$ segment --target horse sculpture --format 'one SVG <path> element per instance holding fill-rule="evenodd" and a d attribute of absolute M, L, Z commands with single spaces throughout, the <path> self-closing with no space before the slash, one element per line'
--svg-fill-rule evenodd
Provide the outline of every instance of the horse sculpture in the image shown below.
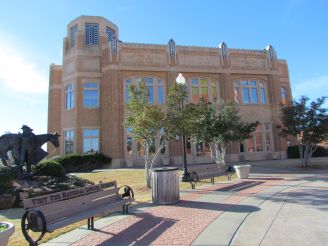
<path fill-rule="evenodd" d="M 31 166 L 37 163 L 49 154 L 40 147 L 49 140 L 55 147 L 59 147 L 59 135 L 57 133 L 36 135 L 32 132 L 33 130 L 27 126 L 24 125 L 22 128 L 24 133 L 13 134 L 11 133 L 2 135 L 0 138 L 0 159 L 4 165 L 7 165 L 8 155 L 8 151 L 11 151 L 14 162 L 19 167 L 19 171 L 23 173 L 23 166 L 26 165 L 26 170 L 29 174 L 31 171 Z"/>

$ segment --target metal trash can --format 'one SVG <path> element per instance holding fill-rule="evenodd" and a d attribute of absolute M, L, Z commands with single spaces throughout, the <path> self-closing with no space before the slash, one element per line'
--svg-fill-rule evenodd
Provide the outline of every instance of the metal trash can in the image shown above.
<path fill-rule="evenodd" d="M 178 167 L 162 167 L 160 168 L 156 168 L 152 169 L 152 200 L 154 204 L 171 204 L 176 203 L 180 200 L 179 191 L 179 178 Z"/>

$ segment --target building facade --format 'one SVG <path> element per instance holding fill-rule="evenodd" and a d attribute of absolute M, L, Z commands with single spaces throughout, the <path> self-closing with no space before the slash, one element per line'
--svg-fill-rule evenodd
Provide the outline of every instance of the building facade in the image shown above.
<path fill-rule="evenodd" d="M 67 35 L 63 42 L 63 65 L 52 64 L 50 68 L 48 122 L 48 132 L 61 132 L 61 147 L 57 150 L 48 145 L 48 152 L 52 155 L 98 151 L 113 158 L 112 166 L 117 167 L 142 165 L 144 152 L 142 143 L 134 142 L 129 129 L 124 129 L 123 124 L 126 103 L 128 99 L 128 88 L 130 84 L 137 84 L 142 78 L 145 82 L 150 96 L 150 102 L 165 108 L 169 84 L 175 82 L 178 73 L 182 73 L 186 80 L 189 102 L 198 102 L 201 96 L 214 104 L 220 99 L 226 101 L 234 101 L 238 106 L 242 117 L 249 121 L 260 121 L 259 125 L 251 138 L 229 146 L 227 161 L 256 160 L 279 158 L 286 158 L 287 141 L 278 135 L 278 130 L 280 104 L 291 100 L 291 93 L 288 67 L 285 60 L 277 59 L 276 52 L 271 45 L 261 50 L 231 49 L 224 42 L 213 48 L 176 45 L 172 39 L 165 45 L 120 42 L 118 26 L 101 17 L 81 16 L 67 24 Z M 211 161 L 208 144 L 194 144 L 187 142 L 187 157 L 189 163 L 202 163 Z M 175 165 L 182 163 L 182 145 L 180 140 L 169 142 L 159 158 L 164 162 L 168 160 Z M 152 149 L 164 141 L 159 134 Z"/>

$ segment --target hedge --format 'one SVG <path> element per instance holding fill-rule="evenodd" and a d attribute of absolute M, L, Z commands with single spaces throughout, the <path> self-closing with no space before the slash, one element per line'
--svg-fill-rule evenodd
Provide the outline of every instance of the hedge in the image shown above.
<path fill-rule="evenodd" d="M 300 158 L 299 152 L 299 148 L 298 145 L 294 145 L 296 146 L 289 146 L 287 150 L 287 153 L 288 159 L 295 159 Z M 327 157 L 328 155 L 328 149 L 325 148 L 321 146 L 318 146 L 316 150 L 313 154 L 313 157 Z"/>
<path fill-rule="evenodd" d="M 66 171 L 67 172 L 77 172 L 90 171 L 98 168 L 102 168 L 104 164 L 107 164 L 111 162 L 111 158 L 104 155 L 100 153 L 90 153 L 86 154 L 74 154 L 62 156 L 54 159 L 54 160 L 62 165 Z"/>
<path fill-rule="evenodd" d="M 33 166 L 32 167 L 32 171 L 35 175 L 42 176 L 61 177 L 65 176 L 65 170 L 62 165 L 55 161 L 51 160 L 45 160 Z"/>

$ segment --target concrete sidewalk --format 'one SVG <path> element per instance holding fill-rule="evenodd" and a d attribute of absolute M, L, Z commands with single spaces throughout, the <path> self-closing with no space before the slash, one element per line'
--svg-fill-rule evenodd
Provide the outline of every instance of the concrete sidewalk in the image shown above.
<path fill-rule="evenodd" d="M 328 245 L 328 174 L 294 173 L 288 173 L 272 168 L 254 167 L 250 179 L 216 183 L 199 187 L 195 190 L 188 190 L 181 193 L 181 202 L 168 206 L 155 206 L 148 204 L 131 209 L 130 215 L 123 215 L 117 214 L 95 221 L 96 231 L 89 231 L 84 227 L 72 231 L 56 238 L 43 245 L 49 246 L 60 245 L 193 245 L 244 245 L 248 246 L 259 245 Z"/>

